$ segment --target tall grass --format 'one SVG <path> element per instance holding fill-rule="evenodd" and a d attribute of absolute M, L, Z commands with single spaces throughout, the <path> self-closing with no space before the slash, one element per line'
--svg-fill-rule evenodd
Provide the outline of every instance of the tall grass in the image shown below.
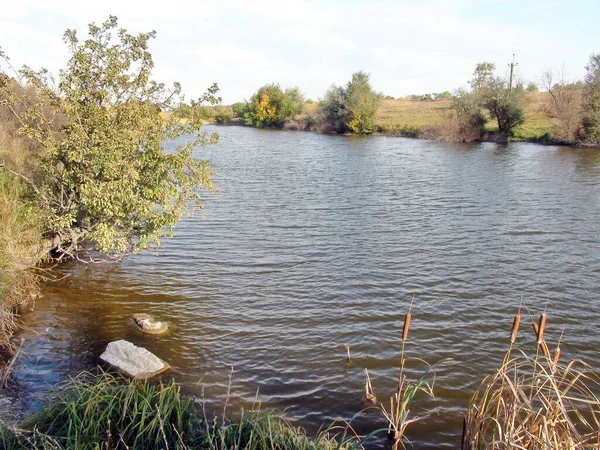
<path fill-rule="evenodd" d="M 98 375 L 84 374 L 68 383 L 66 387 L 50 398 L 44 409 L 21 422 L 15 430 L 0 429 L 0 448 L 8 450 L 24 449 L 35 450 L 157 450 L 162 449 L 191 450 L 231 450 L 235 449 L 258 450 L 325 450 L 362 448 L 359 440 L 349 436 L 347 429 L 331 427 L 323 431 L 314 439 L 309 438 L 303 430 L 277 418 L 271 413 L 262 413 L 258 406 L 249 413 L 242 410 L 234 422 L 228 421 L 224 415 L 209 421 L 205 409 L 199 409 L 192 399 L 184 400 L 175 381 L 154 385 L 147 381 L 137 382 L 106 373 Z"/>
<path fill-rule="evenodd" d="M 544 339 L 545 313 L 541 317 L 539 323 L 532 322 L 536 337 L 536 351 L 534 356 L 528 356 L 524 351 L 514 348 L 520 320 L 520 313 L 514 320 L 509 349 L 500 368 L 486 378 L 471 400 L 471 405 L 465 418 L 462 450 L 487 449 L 570 449 L 600 449 L 600 373 L 581 361 L 561 362 L 560 343 L 552 353 Z"/>
<path fill-rule="evenodd" d="M 16 307 L 25 302 L 31 301 L 38 293 L 38 279 L 30 269 L 36 264 L 41 254 L 40 245 L 43 219 L 40 212 L 28 198 L 27 186 L 16 173 L 29 177 L 33 177 L 35 161 L 41 150 L 25 137 L 18 133 L 19 122 L 7 106 L 0 105 L 0 237 L 0 311 L 0 353 L 5 355 L 10 354 L 10 338 L 16 328 L 16 324 L 14 315 Z M 22 88 L 15 83 L 13 91 L 15 96 L 25 96 Z M 2 359 L 0 355 L 0 369 L 2 369 Z"/>

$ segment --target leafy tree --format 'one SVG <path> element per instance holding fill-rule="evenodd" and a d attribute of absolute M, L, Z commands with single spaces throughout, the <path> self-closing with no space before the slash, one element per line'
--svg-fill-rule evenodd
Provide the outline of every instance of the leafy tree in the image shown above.
<path fill-rule="evenodd" d="M 503 136 L 512 136 L 516 127 L 520 126 L 524 122 L 525 118 L 523 110 L 519 102 L 519 93 L 515 91 L 510 91 L 503 85 L 502 81 L 498 79 L 487 87 L 486 94 L 483 101 L 484 107 L 489 111 L 491 116 L 497 120 L 499 131 Z"/>
<path fill-rule="evenodd" d="M 523 110 L 520 104 L 520 96 L 524 89 L 521 83 L 521 87 L 510 90 L 502 79 L 493 75 L 495 68 L 495 64 L 487 62 L 483 62 L 476 65 L 473 75 L 473 79 L 470 82 L 474 94 L 478 96 L 480 104 L 489 111 L 490 115 L 497 121 L 500 134 L 507 136 L 512 136 L 516 127 L 522 124 L 525 118 Z"/>
<path fill-rule="evenodd" d="M 596 145 L 600 145 L 600 53 L 596 54 L 592 54 L 586 67 L 586 74 L 584 80 L 584 86 L 582 94 L 582 111 L 583 117 L 581 135 L 582 140 L 587 144 Z"/>
<path fill-rule="evenodd" d="M 535 93 L 539 91 L 539 89 L 536 83 L 534 82 L 530 82 L 526 85 L 528 86 L 525 88 L 528 93 Z"/>
<path fill-rule="evenodd" d="M 328 89 L 320 103 L 322 108 L 324 119 L 329 125 L 332 131 L 339 133 L 350 132 L 358 134 L 370 134 L 374 131 L 376 115 L 383 96 L 372 89 L 369 82 L 369 75 L 364 72 L 360 71 L 353 74 L 351 79 L 345 87 L 333 85 Z"/>
<path fill-rule="evenodd" d="M 376 115 L 381 101 L 381 95 L 375 92 L 372 88 L 369 82 L 370 76 L 364 72 L 360 71 L 353 74 L 351 79 L 348 83 L 346 89 L 346 96 L 347 108 L 349 112 L 349 120 L 347 125 L 351 131 L 357 134 L 370 134 L 374 131 Z"/>
<path fill-rule="evenodd" d="M 248 104 L 244 102 L 237 102 L 232 105 L 232 109 L 233 117 L 242 118 L 243 118 L 245 114 L 248 110 Z"/>
<path fill-rule="evenodd" d="M 489 86 L 493 82 L 494 76 L 493 74 L 496 68 L 495 64 L 488 62 L 483 62 L 477 64 L 475 69 L 473 73 L 473 78 L 469 83 L 473 90 L 477 92 Z"/>
<path fill-rule="evenodd" d="M 148 48 L 149 41 L 155 37 L 155 31 L 133 35 L 118 27 L 117 17 L 111 16 L 101 25 L 89 24 L 89 38 L 81 42 L 75 30 L 67 30 L 63 36 L 70 53 L 70 60 L 60 74 L 58 87 L 54 87 L 45 71 L 36 72 L 25 66 L 20 72 L 21 81 L 45 101 L 26 100 L 18 106 L 6 80 L 0 84 L 0 99 L 19 116 L 22 126 L 20 131 L 39 143 L 44 149 L 39 168 L 39 176 L 27 180 L 46 218 L 45 235 L 52 243 L 52 252 L 58 258 L 78 256 L 87 243 L 94 249 L 109 254 L 135 251 L 159 242 L 161 237 L 170 235 L 175 224 L 190 207 L 201 208 L 199 189 L 215 190 L 211 177 L 214 172 L 208 162 L 195 159 L 192 154 L 197 146 L 216 142 L 218 136 L 201 133 L 201 124 L 192 117 L 183 122 L 183 109 L 176 108 L 182 102 L 181 87 L 177 82 L 170 89 L 152 79 L 153 60 Z M 164 144 L 189 134 L 195 136 L 189 142 L 166 152 Z M 217 86 L 213 85 L 198 102 L 216 103 Z"/>
<path fill-rule="evenodd" d="M 480 139 L 484 131 L 484 127 L 487 121 L 482 112 L 477 94 L 460 88 L 456 93 L 453 99 L 452 104 L 458 126 L 457 134 L 461 141 L 472 141 Z"/>
<path fill-rule="evenodd" d="M 293 88 L 287 89 L 284 93 L 278 84 L 272 83 L 262 87 L 252 96 L 244 115 L 244 120 L 247 125 L 255 126 L 260 128 L 269 127 L 274 127 L 278 128 L 282 127 L 287 120 L 292 119 L 301 112 L 304 102 L 304 97 L 298 88 Z"/>
<path fill-rule="evenodd" d="M 322 108 L 324 119 L 331 127 L 332 131 L 339 133 L 350 131 L 347 124 L 350 114 L 346 100 L 346 92 L 343 87 L 332 85 L 326 92 L 323 98 L 320 102 Z"/>

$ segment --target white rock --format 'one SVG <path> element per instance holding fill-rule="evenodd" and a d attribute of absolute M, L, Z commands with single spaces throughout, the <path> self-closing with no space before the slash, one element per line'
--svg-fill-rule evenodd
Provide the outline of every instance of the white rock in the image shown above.
<path fill-rule="evenodd" d="M 125 340 L 117 340 L 109 343 L 106 349 L 100 357 L 101 360 L 130 377 L 134 379 L 145 379 L 163 372 L 169 369 L 170 365 L 159 358 L 144 348 L 138 347 L 131 343 Z"/>

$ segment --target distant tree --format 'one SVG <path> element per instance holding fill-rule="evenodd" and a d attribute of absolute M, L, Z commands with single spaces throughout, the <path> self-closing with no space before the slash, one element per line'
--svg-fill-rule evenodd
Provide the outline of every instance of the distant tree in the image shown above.
<path fill-rule="evenodd" d="M 581 121 L 579 109 L 579 90 L 575 87 L 576 84 L 567 80 L 564 68 L 557 70 L 549 70 L 543 73 L 541 83 L 544 89 L 549 95 L 546 108 L 547 113 L 558 122 L 553 133 L 555 138 L 563 142 L 568 143 L 574 142 Z"/>
<path fill-rule="evenodd" d="M 483 87 L 484 93 L 482 96 L 482 104 L 497 121 L 500 134 L 507 136 L 512 136 L 516 127 L 520 126 L 525 121 L 525 116 L 522 108 L 520 105 L 520 96 L 518 91 L 508 89 L 500 78 L 493 78 L 487 85 Z"/>
<path fill-rule="evenodd" d="M 284 93 L 279 85 L 275 83 L 271 83 L 260 88 L 251 98 L 244 113 L 244 120 L 247 125 L 255 126 L 260 128 L 269 127 L 282 128 L 286 120 L 294 118 L 302 109 L 304 102 L 304 98 L 298 88 L 287 89 Z"/>
<path fill-rule="evenodd" d="M 495 64 L 488 62 L 483 62 L 477 64 L 475 69 L 473 73 L 473 78 L 469 83 L 474 91 L 479 91 L 489 86 L 493 82 L 494 76 L 494 72 L 496 68 Z"/>
<path fill-rule="evenodd" d="M 533 81 L 528 83 L 525 89 L 528 93 L 535 93 L 539 91 L 538 85 L 534 82 Z"/>
<path fill-rule="evenodd" d="M 278 112 L 279 120 L 284 122 L 297 116 L 302 110 L 305 103 L 305 98 L 303 94 L 298 87 L 293 87 L 285 90 L 280 107 Z"/>
<path fill-rule="evenodd" d="M 452 105 L 458 127 L 455 133 L 458 140 L 468 142 L 480 139 L 483 134 L 485 125 L 487 121 L 480 107 L 480 101 L 477 94 L 460 88 L 455 94 L 453 98 Z"/>
<path fill-rule="evenodd" d="M 600 145 L 600 53 L 596 54 L 592 54 L 586 67 L 586 74 L 584 78 L 584 86 L 582 94 L 582 121 L 581 138 L 585 144 L 596 145 Z"/>
<path fill-rule="evenodd" d="M 351 79 L 348 83 L 346 89 L 346 100 L 349 113 L 349 121 L 347 124 L 351 131 L 357 134 L 370 134 L 374 131 L 376 116 L 381 99 L 381 95 L 375 92 L 372 88 L 369 82 L 370 76 L 364 72 L 360 71 L 353 74 Z"/>
<path fill-rule="evenodd" d="M 233 117 L 242 118 L 243 118 L 245 114 L 248 110 L 248 106 L 246 102 L 237 102 L 232 105 L 232 111 Z"/>
<path fill-rule="evenodd" d="M 349 131 L 348 124 L 350 114 L 346 100 L 346 92 L 343 87 L 332 85 L 326 92 L 323 98 L 320 102 L 323 114 L 324 121 L 328 123 L 332 130 L 337 133 L 343 133 Z"/>

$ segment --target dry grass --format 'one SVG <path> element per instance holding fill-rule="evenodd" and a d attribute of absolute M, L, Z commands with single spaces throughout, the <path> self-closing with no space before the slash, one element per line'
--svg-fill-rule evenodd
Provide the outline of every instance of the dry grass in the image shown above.
<path fill-rule="evenodd" d="M 37 295 L 38 289 L 37 278 L 30 270 L 39 259 L 41 250 L 40 246 L 42 225 L 42 219 L 38 210 L 27 200 L 25 186 L 19 178 L 3 168 L 0 168 L 0 325 L 0 347 L 4 348 L 4 354 L 8 353 L 9 339 L 16 327 L 14 313 L 17 306 L 30 300 Z M 0 107 L 0 164 L 13 171 L 31 176 L 34 160 L 33 156 L 40 150 L 17 132 L 19 127 L 14 117 L 7 107 Z"/>
<path fill-rule="evenodd" d="M 383 132 L 389 133 L 416 130 L 420 130 L 426 127 L 433 127 L 442 125 L 445 115 L 451 110 L 452 104 L 452 100 L 448 99 L 429 101 L 416 101 L 405 99 L 397 100 L 383 100 L 377 115 L 376 126 Z"/>
<path fill-rule="evenodd" d="M 487 449 L 567 449 L 572 450 L 600 448 L 600 373 L 581 361 L 561 362 L 559 344 L 552 353 L 544 339 L 545 315 L 542 315 L 539 325 L 534 323 L 537 347 L 536 355 L 531 357 L 521 350 L 515 350 L 512 346 L 516 338 L 515 324 L 511 336 L 511 345 L 500 368 L 486 378 L 472 399 L 470 408 L 465 418 L 462 450 Z"/>
<path fill-rule="evenodd" d="M 376 122 L 378 129 L 385 133 L 395 133 L 411 135 L 416 135 L 425 129 L 443 126 L 451 110 L 452 104 L 452 99 L 445 99 L 429 101 L 420 101 L 404 99 L 397 100 L 384 100 L 379 110 Z M 516 130 L 516 139 L 531 140 L 539 139 L 547 134 L 551 134 L 556 124 L 554 120 L 548 115 L 546 106 L 549 100 L 549 93 L 523 93 L 522 98 L 522 104 L 526 119 L 524 124 Z M 497 123 L 491 119 L 486 126 L 487 131 L 497 131 Z"/>

